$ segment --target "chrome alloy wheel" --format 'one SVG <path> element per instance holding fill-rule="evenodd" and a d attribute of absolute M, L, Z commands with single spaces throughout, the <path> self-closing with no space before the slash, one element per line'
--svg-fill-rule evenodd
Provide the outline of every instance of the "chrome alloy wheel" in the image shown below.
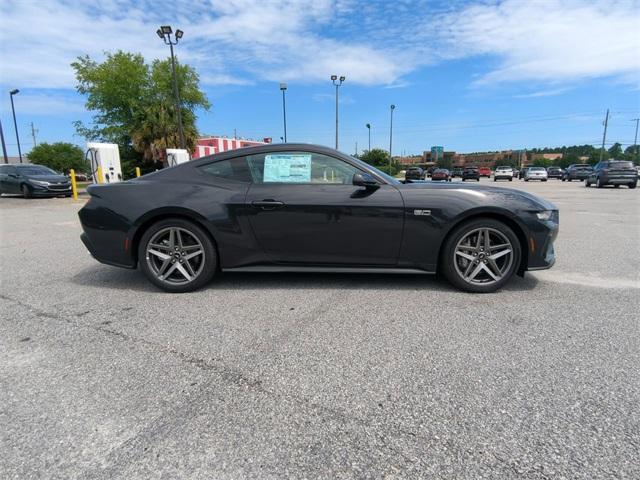
<path fill-rule="evenodd" d="M 145 258 L 151 270 L 158 280 L 173 285 L 181 285 L 191 282 L 201 274 L 205 263 L 205 254 L 203 246 L 196 236 L 187 229 L 176 227 L 168 227 L 158 231 L 147 244 L 145 251 Z"/>
<path fill-rule="evenodd" d="M 512 242 L 501 232 L 492 228 L 479 228 L 469 232 L 459 240 L 454 251 L 454 265 L 459 276 L 467 283 L 474 284 L 488 285 L 498 282 L 510 271 L 514 258 Z"/>

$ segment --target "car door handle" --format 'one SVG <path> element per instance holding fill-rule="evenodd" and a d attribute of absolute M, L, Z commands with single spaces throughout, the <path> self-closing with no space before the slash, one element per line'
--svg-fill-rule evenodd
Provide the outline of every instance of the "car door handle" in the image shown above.
<path fill-rule="evenodd" d="M 280 207 L 284 206 L 284 202 L 274 200 L 270 199 L 266 199 L 266 200 L 259 201 L 255 201 L 251 202 L 252 206 L 254 206 L 262 209 L 263 210 L 273 210 Z"/>

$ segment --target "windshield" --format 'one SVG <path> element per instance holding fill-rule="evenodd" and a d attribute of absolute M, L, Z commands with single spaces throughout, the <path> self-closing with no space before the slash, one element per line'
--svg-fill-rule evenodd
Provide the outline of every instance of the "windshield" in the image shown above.
<path fill-rule="evenodd" d="M 388 183 L 397 185 L 403 183 L 391 176 L 385 173 L 373 166 L 357 158 L 351 156 L 351 158 L 355 163 L 359 165 L 365 169 L 372 170 L 379 176 L 385 179 Z"/>
<path fill-rule="evenodd" d="M 31 166 L 21 166 L 17 167 L 22 175 L 29 176 L 40 176 L 55 175 L 59 175 L 58 173 L 46 167 L 37 165 Z"/>

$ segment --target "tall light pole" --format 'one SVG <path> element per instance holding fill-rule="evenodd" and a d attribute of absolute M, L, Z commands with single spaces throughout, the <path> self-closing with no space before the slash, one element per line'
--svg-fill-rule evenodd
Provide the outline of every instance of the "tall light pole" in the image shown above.
<path fill-rule="evenodd" d="M 630 120 L 636 122 L 635 134 L 634 143 L 634 151 L 636 159 L 636 161 L 640 160 L 640 153 L 638 149 L 637 141 L 638 137 L 638 125 L 640 121 L 640 118 Z"/>
<path fill-rule="evenodd" d="M 602 145 L 600 153 L 600 163 L 601 161 L 602 163 L 605 146 L 606 136 L 608 124 L 609 114 L 609 109 L 607 109 L 604 124 L 604 129 L 603 136 Z"/>
<path fill-rule="evenodd" d="M 5 141 L 1 121 L 0 122 L 0 138 L 2 146 L 4 161 L 5 164 L 8 164 L 8 158 Z"/>
<path fill-rule="evenodd" d="M 337 75 L 331 75 L 331 79 L 333 84 L 336 88 L 336 119 L 335 124 L 336 122 L 335 143 L 335 148 L 337 151 L 339 142 L 338 143 L 339 133 L 338 135 L 339 128 L 338 105 L 338 97 L 339 99 L 338 89 L 342 84 L 347 77 L 343 76 L 338 77 Z"/>
<path fill-rule="evenodd" d="M 392 145 L 393 123 L 393 113 L 395 109 L 395 105 L 393 104 L 391 105 L 390 106 L 390 135 L 389 158 L 390 156 L 389 165 L 389 175 L 391 175 L 392 155 Z"/>
<path fill-rule="evenodd" d="M 285 83 L 280 83 L 280 89 L 282 92 L 283 115 L 284 131 L 284 141 L 286 144 L 287 140 L 287 135 L 286 114 L 285 93 L 287 89 L 287 84 Z"/>
<path fill-rule="evenodd" d="M 177 29 L 175 33 L 175 40 L 171 40 L 172 28 L 173 27 L 164 25 L 160 27 L 156 32 L 159 37 L 163 40 L 165 44 L 170 46 L 174 92 L 176 107 L 176 112 L 180 141 L 180 145 L 182 149 L 186 149 L 186 145 L 184 135 L 181 114 L 181 104 L 179 95 L 177 79 L 173 46 L 178 44 L 178 41 L 183 37 L 183 31 Z"/>
<path fill-rule="evenodd" d="M 11 103 L 14 123 L 14 127 L 16 135 L 18 150 L 19 155 L 20 163 L 22 163 L 22 157 L 18 131 L 16 117 L 14 103 L 13 96 L 19 93 L 19 89 L 14 89 L 9 92 L 10 94 Z"/>
<path fill-rule="evenodd" d="M 368 130 L 368 150 L 370 153 L 371 149 L 371 124 L 367 123 L 366 126 L 366 127 Z"/>

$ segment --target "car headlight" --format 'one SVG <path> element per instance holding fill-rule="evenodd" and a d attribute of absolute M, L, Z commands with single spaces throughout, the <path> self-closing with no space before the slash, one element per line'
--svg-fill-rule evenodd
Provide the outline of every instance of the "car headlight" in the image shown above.
<path fill-rule="evenodd" d="M 50 184 L 49 182 L 45 181 L 36 180 L 30 179 L 30 182 L 37 185 L 45 186 L 49 186 Z"/>
<path fill-rule="evenodd" d="M 550 220 L 552 218 L 553 212 L 552 210 L 548 210 L 544 211 L 536 212 L 536 215 L 539 220 L 546 221 Z"/>

